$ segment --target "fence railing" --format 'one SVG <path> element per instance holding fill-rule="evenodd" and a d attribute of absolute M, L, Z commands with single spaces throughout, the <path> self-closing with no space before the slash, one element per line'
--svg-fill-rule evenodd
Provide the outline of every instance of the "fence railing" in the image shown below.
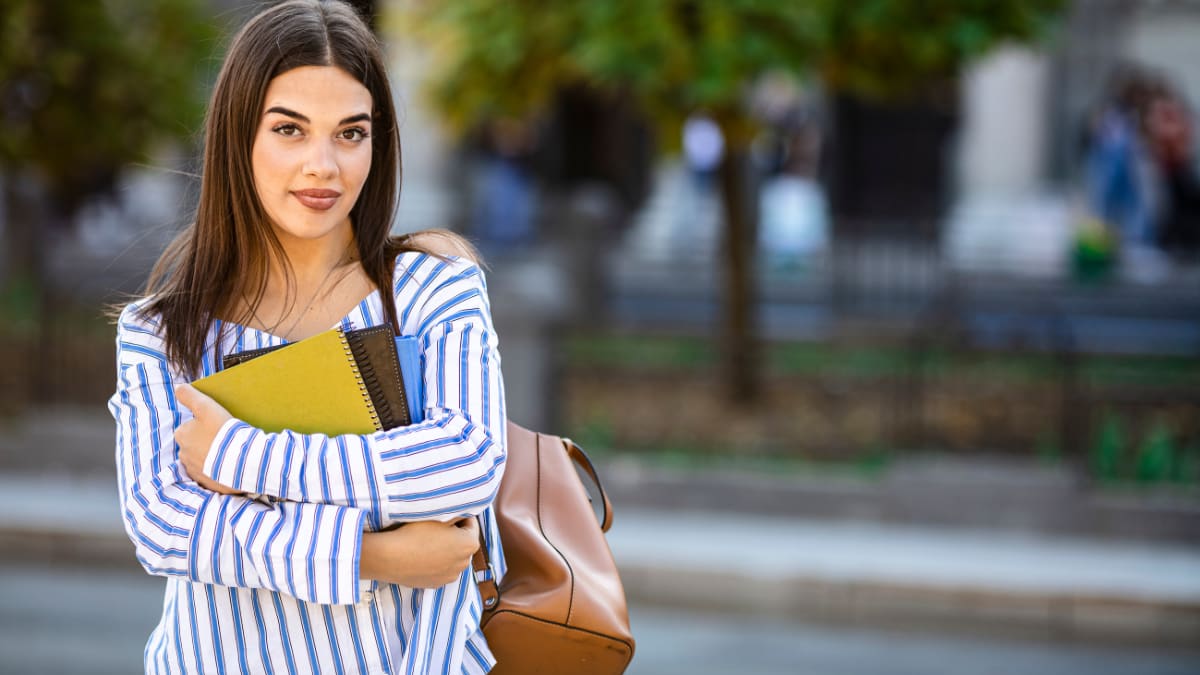
<path fill-rule="evenodd" d="M 828 346 L 816 359 L 858 358 L 854 349 L 884 349 L 882 358 L 901 365 L 848 378 L 836 371 L 782 370 L 769 375 L 815 390 L 835 416 L 862 414 L 862 404 L 827 394 L 838 387 L 855 386 L 874 403 L 878 442 L 896 448 L 967 447 L 1029 452 L 1048 447 L 1064 455 L 1084 458 L 1109 419 L 1124 420 L 1127 437 L 1142 437 L 1156 427 L 1166 429 L 1182 443 L 1200 441 L 1200 275 L 1185 269 L 1170 286 L 1084 285 L 1065 279 L 1023 279 L 949 269 L 929 246 L 891 242 L 840 242 L 829 256 L 792 268 L 761 268 L 759 327 L 771 345 Z M 59 405 L 102 406 L 115 387 L 114 326 L 99 303 L 79 305 L 60 297 L 33 330 L 0 332 L 0 412 L 11 413 L 30 406 Z M 682 260 L 608 269 L 605 287 L 594 293 L 607 310 L 592 314 L 589 331 L 599 325 L 608 333 L 624 335 L 714 336 L 721 310 L 719 276 L 712 261 Z M 571 419 L 578 400 L 550 391 L 555 416 Z M 561 367 L 558 387 L 565 387 Z"/>
<path fill-rule="evenodd" d="M 873 418 L 885 420 L 871 442 L 898 448 L 975 447 L 986 450 L 1048 452 L 1082 458 L 1093 448 L 1097 431 L 1110 418 L 1128 419 L 1132 437 L 1146 436 L 1153 427 L 1166 428 L 1180 443 L 1200 443 L 1200 269 L 1180 266 L 1166 282 L 1154 286 L 1124 282 L 1086 283 L 1067 277 L 1031 277 L 955 268 L 945 262 L 935 244 L 862 238 L 838 241 L 828 254 L 782 265 L 765 258 L 760 264 L 758 320 L 759 336 L 774 346 L 803 342 L 830 345 L 882 348 L 904 365 L 864 384 L 863 394 L 877 403 Z M 722 315 L 719 261 L 694 259 L 645 261 L 618 259 L 611 265 L 608 326 L 623 335 L 715 336 Z"/>

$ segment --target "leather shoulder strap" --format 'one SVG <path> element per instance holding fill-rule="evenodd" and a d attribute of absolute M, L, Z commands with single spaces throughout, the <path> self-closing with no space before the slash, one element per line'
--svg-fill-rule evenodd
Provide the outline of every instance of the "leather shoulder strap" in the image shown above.
<path fill-rule="evenodd" d="M 600 526 L 603 532 L 607 532 L 611 527 L 613 519 L 613 511 L 611 503 L 601 483 L 598 475 L 590 459 L 580 447 L 568 438 L 562 438 L 561 440 L 569 456 L 575 464 L 579 466 L 595 485 L 595 492 L 601 501 L 603 510 L 600 519 Z"/>
<path fill-rule="evenodd" d="M 488 556 L 486 543 L 483 533 L 483 522 L 479 521 L 480 536 L 479 541 L 479 547 L 474 554 L 472 560 L 472 565 L 475 581 L 479 589 L 484 611 L 494 609 L 499 599 L 499 591 L 495 571 L 491 564 Z"/>

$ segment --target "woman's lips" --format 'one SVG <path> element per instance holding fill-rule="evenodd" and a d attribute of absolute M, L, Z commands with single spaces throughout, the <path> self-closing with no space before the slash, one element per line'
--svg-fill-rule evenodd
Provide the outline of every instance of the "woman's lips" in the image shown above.
<path fill-rule="evenodd" d="M 332 208 L 342 193 L 333 190 L 313 189 L 293 191 L 292 193 L 300 203 L 309 208 L 316 210 L 324 211 Z"/>

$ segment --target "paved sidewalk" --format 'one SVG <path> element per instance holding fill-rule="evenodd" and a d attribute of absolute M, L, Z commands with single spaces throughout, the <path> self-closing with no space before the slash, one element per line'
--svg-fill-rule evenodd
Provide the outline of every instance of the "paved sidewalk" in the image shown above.
<path fill-rule="evenodd" d="M 1200 546 L 1142 543 L 942 528 L 926 528 L 858 522 L 626 508 L 618 508 L 609 539 L 630 599 L 642 603 L 852 623 L 987 631 L 1057 639 L 1124 640 L 1157 644 L 1196 644 L 1200 639 Z M 115 485 L 104 479 L 0 473 L 0 556 L 131 564 L 133 551 L 120 525 Z"/>
<path fill-rule="evenodd" d="M 861 522 L 642 510 L 618 511 L 609 539 L 630 596 L 646 603 L 720 608 L 731 611 L 867 624 L 1002 632 L 1040 638 L 1195 644 L 1200 640 L 1200 546 L 1139 543 L 961 529 L 914 527 Z"/>

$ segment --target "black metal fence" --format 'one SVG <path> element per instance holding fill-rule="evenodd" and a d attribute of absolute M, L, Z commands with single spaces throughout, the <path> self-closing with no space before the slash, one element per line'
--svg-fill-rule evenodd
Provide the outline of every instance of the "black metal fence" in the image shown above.
<path fill-rule="evenodd" d="M 1139 438 L 1165 427 L 1176 443 L 1197 444 L 1200 434 L 1200 271 L 1182 267 L 1167 285 L 1084 284 L 1068 279 L 1025 279 L 951 269 L 934 248 L 924 244 L 863 240 L 839 242 L 830 256 L 787 270 L 763 268 L 760 280 L 759 324 L 768 343 L 884 348 L 901 359 L 904 366 L 864 385 L 879 402 L 883 441 L 893 448 L 969 447 L 985 436 L 990 449 L 1034 451 L 1036 445 L 1066 456 L 1084 458 L 1096 447 L 1097 436 L 1111 419 L 1121 420 L 1127 437 Z M 58 296 L 32 329 L 10 329 L 1 336 L 0 411 L 12 414 L 36 405 L 102 406 L 115 386 L 114 349 L 115 325 L 102 301 L 78 302 Z M 679 260 L 609 268 L 604 289 L 589 291 L 606 303 L 602 329 L 621 334 L 713 335 L 721 314 L 719 279 L 713 260 Z M 547 398 L 565 406 L 553 390 Z"/>
<path fill-rule="evenodd" d="M 762 337 L 772 346 L 800 342 L 885 349 L 905 365 L 865 384 L 885 424 L 875 441 L 890 447 L 928 449 L 969 446 L 987 450 L 1041 452 L 1085 460 L 1096 447 L 1098 433 L 1110 419 L 1122 419 L 1132 444 L 1165 428 L 1176 444 L 1200 446 L 1200 268 L 1181 265 L 1162 284 L 1146 285 L 1114 279 L 1098 283 L 1068 276 L 1026 276 L 957 268 L 947 263 L 935 243 L 843 237 L 827 255 L 784 267 L 762 264 L 757 320 Z M 714 335 L 721 318 L 720 284 L 714 260 L 619 261 L 611 270 L 610 327 L 622 334 Z"/>

